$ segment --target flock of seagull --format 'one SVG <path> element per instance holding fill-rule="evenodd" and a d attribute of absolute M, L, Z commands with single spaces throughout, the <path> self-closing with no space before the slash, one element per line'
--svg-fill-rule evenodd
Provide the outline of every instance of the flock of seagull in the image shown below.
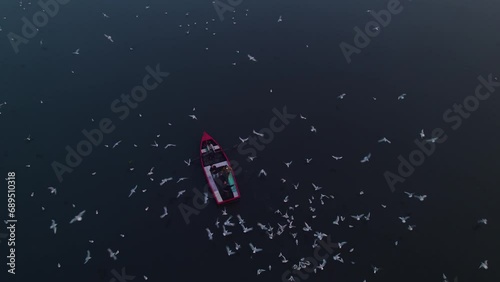
<path fill-rule="evenodd" d="M 218 217 L 208 226 L 204 227 L 209 241 L 221 241 L 220 236 L 227 242 L 231 238 L 232 244 L 221 244 L 220 249 L 228 256 L 235 256 L 241 253 L 247 253 L 256 257 L 266 252 L 262 247 L 257 246 L 255 242 L 242 243 L 243 239 L 239 233 L 248 234 L 257 233 L 262 234 L 269 240 L 280 240 L 286 237 L 293 242 L 293 245 L 275 252 L 274 256 L 277 262 L 284 264 L 290 264 L 290 269 L 299 270 L 312 266 L 306 258 L 310 253 L 291 261 L 285 256 L 292 257 L 290 249 L 302 245 L 309 245 L 313 249 L 319 247 L 321 242 L 327 235 L 326 230 L 322 230 L 310 222 L 319 215 L 315 213 L 319 206 L 331 204 L 335 201 L 335 196 L 329 193 L 321 186 L 311 182 L 304 189 L 298 182 L 290 184 L 293 190 L 310 189 L 310 193 L 305 205 L 293 200 L 293 194 L 285 195 L 282 201 L 283 207 L 275 210 L 271 222 L 250 224 L 239 214 L 231 215 L 225 207 L 220 210 L 222 214 Z M 338 247 L 332 256 L 321 261 L 314 267 L 314 272 L 325 270 L 329 264 L 357 263 L 357 262 L 344 260 L 345 254 L 355 253 L 355 248 L 346 241 L 341 241 L 336 243 Z M 348 215 L 330 215 L 332 226 L 344 226 L 348 228 L 354 228 L 357 223 L 372 220 L 372 212 L 365 212 Z M 171 182 L 177 184 L 190 178 L 180 177 L 176 179 L 170 177 L 155 179 L 154 167 L 144 174 L 146 179 L 161 186 Z M 395 216 L 408 231 L 416 230 L 416 224 L 410 224 L 411 216 Z M 178 144 L 170 143 L 161 145 L 154 139 L 148 147 L 153 148 L 174 149 Z M 82 210 L 66 222 L 73 224 L 83 221 L 86 210 Z M 424 202 L 428 195 L 418 195 L 413 192 L 404 191 L 407 197 L 416 199 L 420 202 Z M 272 271 L 272 264 L 267 264 L 256 269 L 257 275 Z M 48 229 L 56 236 L 59 224 L 52 218 Z M 114 261 L 118 260 L 119 250 L 114 251 L 107 247 L 108 257 Z M 167 206 L 163 206 L 161 213 L 157 215 L 161 220 L 170 215 Z M 365 164 L 371 161 L 372 154 L 368 153 L 364 156 L 360 156 L 359 162 Z M 86 254 L 82 259 L 82 264 L 88 264 L 92 258 L 90 250 L 86 250 Z M 267 171 L 263 168 L 254 176 L 265 180 L 268 176 Z M 121 139 L 111 145 L 105 144 L 105 148 L 116 149 L 123 145 Z M 139 185 L 134 185 L 128 192 L 128 198 L 132 198 L 137 192 Z M 197 25 L 197 21 L 189 24 L 179 25 L 179 28 L 187 28 L 186 35 L 190 34 L 190 27 Z M 311 221 L 298 220 L 304 216 L 302 206 L 310 213 Z M 478 269 L 488 270 L 488 259 L 478 263 Z M 198 121 L 198 117 L 194 113 L 196 109 L 192 108 L 192 113 L 186 114 L 192 121 Z M 299 161 L 287 160 L 282 162 L 288 169 Z M 376 274 L 384 269 L 371 264 L 371 273 Z M 57 188 L 51 186 L 47 188 L 50 195 L 57 196 Z M 392 144 L 389 138 L 383 137 L 376 141 L 380 143 Z M 487 225 L 489 221 L 485 218 L 480 218 L 476 224 Z M 176 195 L 177 199 L 185 196 L 186 190 L 179 190 Z M 111 35 L 104 34 L 104 38 L 111 43 L 116 43 Z M 184 166 L 191 166 L 192 162 L 191 157 L 183 160 Z M 253 55 L 247 54 L 248 61 L 259 62 Z M 317 134 L 318 130 L 311 124 L 309 131 L 313 134 Z M 331 155 L 335 161 L 343 161 L 343 156 Z M 263 137 L 262 133 L 252 129 L 252 135 Z M 404 100 L 408 94 L 404 93 L 397 97 L 397 100 Z M 248 142 L 249 138 L 238 137 L 240 143 Z M 305 164 L 310 164 L 314 158 L 304 158 Z M 336 97 L 341 100 L 346 98 L 347 94 L 343 93 Z M 423 129 L 418 134 L 423 140 L 426 136 Z M 80 56 L 80 47 L 71 53 Z M 428 138 L 426 142 L 436 142 L 438 138 Z M 31 142 L 33 138 L 29 134 L 24 141 Z M 209 195 L 204 193 L 204 202 L 208 203 Z M 254 161 L 256 156 L 248 156 L 248 161 Z M 449 280 L 443 272 L 442 278 L 444 282 Z M 0 110 L 8 103 L 3 101 L 0 105 Z M 205 28 L 208 32 L 209 21 L 205 21 Z M 111 18 L 106 13 L 102 13 L 103 18 Z M 283 17 L 279 16 L 277 23 L 283 22 Z M 284 178 L 279 178 L 282 184 L 288 181 Z M 300 119 L 307 120 L 306 116 L 300 114 Z M 295 278 L 291 276 L 287 280 L 294 282 Z M 132 144 L 133 148 L 139 148 L 138 144 Z M 60 268 L 62 264 L 58 262 L 56 267 Z M 399 242 L 395 240 L 394 245 L 398 246 Z M 363 195 L 364 191 L 360 191 L 358 195 Z M 308 237 L 312 237 L 312 241 L 307 241 Z M 234 16 L 232 24 L 236 24 Z M 97 171 L 90 174 L 95 176 Z M 130 167 L 131 172 L 136 169 Z M 380 204 L 385 209 L 386 205 Z M 93 239 L 88 241 L 93 244 Z M 143 276 L 146 281 L 148 276 Z M 159 133 L 156 138 L 160 137 Z"/>

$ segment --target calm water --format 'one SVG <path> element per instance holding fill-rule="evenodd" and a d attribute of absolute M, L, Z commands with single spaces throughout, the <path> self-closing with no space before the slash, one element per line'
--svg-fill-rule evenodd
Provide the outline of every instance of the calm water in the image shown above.
<path fill-rule="evenodd" d="M 7 240 L 0 238 L 2 281 L 113 281 L 112 269 L 136 276 L 134 281 L 189 281 L 281 281 L 281 276 L 303 257 L 312 256 L 313 232 L 302 232 L 305 220 L 316 230 L 329 234 L 334 242 L 348 241 L 341 251 L 344 265 L 329 258 L 324 270 L 310 276 L 309 281 L 440 281 L 444 272 L 451 281 L 496 281 L 500 278 L 498 206 L 500 123 L 498 89 L 455 131 L 442 118 L 444 112 L 475 92 L 478 76 L 499 75 L 500 18 L 495 15 L 500 7 L 498 1 L 402 1 L 403 8 L 348 65 L 338 45 L 343 41 L 353 45 L 354 26 L 364 27 L 372 18 L 366 9 L 379 10 L 387 8 L 387 1 L 271 1 L 259 3 L 245 0 L 220 21 L 211 1 L 105 1 L 85 2 L 72 0 L 15 54 L 6 36 L 10 32 L 21 34 L 22 16 L 30 17 L 41 9 L 34 3 L 1 3 L 0 86 L 0 123 L 0 171 L 5 179 L 8 171 L 16 171 L 16 276 L 6 273 Z M 251 162 L 234 148 L 226 152 L 242 169 L 237 178 L 243 198 L 226 209 L 235 219 L 239 213 L 254 230 L 244 235 L 239 226 L 228 228 L 234 233 L 225 238 L 213 223 L 227 219 L 213 201 L 186 224 L 178 207 L 182 203 L 192 205 L 194 187 L 201 189 L 206 184 L 196 156 L 202 132 L 207 131 L 227 149 L 239 143 L 239 139 L 269 125 L 274 110 L 286 107 L 290 113 L 306 115 L 307 121 L 296 116 Z M 383 176 L 386 170 L 397 172 L 399 154 L 407 158 L 421 129 L 429 136 L 433 128 L 442 127 L 449 138 L 392 193 Z M 60 183 L 50 165 L 55 161 L 64 163 L 67 145 L 73 147 L 84 138 L 81 131 L 94 129 L 102 118 L 110 118 L 116 128 Z M 147 66 L 157 66 L 171 74 L 123 121 L 110 108 L 111 102 L 141 83 Z M 274 212 L 295 204 L 294 228 L 270 240 L 256 223 L 270 223 L 276 229 L 287 221 Z M 236 241 L 243 246 L 236 256 L 227 257 L 225 246 L 233 248 Z M 371 220 L 357 222 L 349 216 L 371 212 Z M 428 196 L 423 202 L 407 197 L 402 191 Z M 69 221 L 82 210 L 87 210 L 82 221 L 69 225 Z M 247 245 L 251 242 L 265 250 L 253 256 Z M 415 230 L 411 231 L 397 217 L 407 215 Z M 339 214 L 348 217 L 339 227 L 331 223 Z M 2 184 L 1 202 L 7 204 L 6 182 Z M 110 258 L 106 249 L 119 250 L 117 261 Z M 58 223 L 57 235 L 49 229 L 52 218 Z M 266 179 L 256 177 L 262 167 L 269 173 Z M 321 193 L 336 196 L 319 204 Z M 477 269 L 483 260 L 488 260 L 489 270 Z M 206 227 L 215 233 L 213 242 L 207 239 Z M 290 262 L 283 264 L 277 256 L 281 251 Z M 175 179 L 160 187 L 160 180 L 169 176 Z M 476 221 L 487 217 L 488 225 L 478 227 Z M 368 163 L 359 163 L 368 152 L 373 155 Z M 257 269 L 266 269 L 272 264 L 272 270 L 256 276 Z M 289 233 L 298 232 L 299 247 Z M 139 186 L 134 196 L 128 198 L 131 187 Z M 392 144 L 376 142 L 385 135 Z M 50 194 L 48 186 L 57 187 L 57 195 Z M 87 249 L 93 258 L 84 265 Z M 168 143 L 178 144 L 175 148 L 162 149 Z M 311 183 L 324 187 L 315 193 Z M 161 220 L 164 205 L 170 213 Z M 308 206 L 316 207 L 314 220 Z M 102 34 L 111 35 L 115 43 L 108 41 Z M 289 169 L 282 162 L 294 160 Z M 185 189 L 186 193 L 178 199 L 177 192 Z M 382 269 L 373 275 L 372 265 Z M 247 54 L 254 56 L 258 62 L 249 61 Z M 330 155 L 344 156 L 337 162 Z M 6 209 L 2 208 L 1 218 L 6 219 Z M 317 133 L 310 132 L 311 124 L 317 128 Z M 182 161 L 192 158 L 191 167 Z M 190 178 L 177 184 L 178 177 Z M 308 166 L 303 159 L 314 158 Z M 198 121 L 187 117 L 196 113 Z M 160 148 L 149 146 L 156 140 Z M 404 101 L 396 98 L 406 92 Z M 114 150 L 110 146 L 122 139 Z M 154 175 L 146 175 L 154 166 Z M 296 191 L 292 183 L 301 183 Z M 32 142 L 23 140 L 31 134 Z M 343 100 L 336 96 L 347 93 Z"/>

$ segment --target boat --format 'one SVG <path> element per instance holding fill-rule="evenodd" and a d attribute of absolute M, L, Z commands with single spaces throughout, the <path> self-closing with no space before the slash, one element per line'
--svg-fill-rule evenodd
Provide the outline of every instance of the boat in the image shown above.
<path fill-rule="evenodd" d="M 231 167 L 230 161 L 220 145 L 208 133 L 204 132 L 200 144 L 200 158 L 202 167 L 213 195 L 218 205 L 219 205 L 231 202 L 240 198 L 240 194 L 233 170 Z"/>

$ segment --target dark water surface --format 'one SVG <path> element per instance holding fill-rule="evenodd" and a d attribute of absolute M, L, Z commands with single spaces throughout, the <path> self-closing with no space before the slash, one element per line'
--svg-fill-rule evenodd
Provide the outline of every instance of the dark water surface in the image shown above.
<path fill-rule="evenodd" d="M 499 1 L 404 1 L 401 13 L 392 16 L 391 21 L 348 65 L 338 45 L 343 41 L 353 45 L 354 26 L 362 27 L 373 18 L 365 11 L 386 9 L 388 1 L 244 1 L 220 21 L 211 1 L 72 1 L 68 3 L 15 54 L 6 35 L 11 31 L 21 35 L 22 16 L 30 17 L 40 9 L 35 2 L 1 3 L 0 84 L 0 120 L 0 170 L 4 179 L 9 171 L 16 171 L 16 276 L 6 273 L 7 240 L 0 238 L 2 281 L 117 281 L 112 269 L 136 276 L 133 281 L 171 281 L 282 281 L 282 274 L 304 257 L 313 256 L 313 232 L 303 232 L 304 221 L 336 242 L 348 241 L 340 251 L 344 264 L 328 259 L 325 270 L 309 276 L 310 281 L 442 281 L 443 272 L 450 281 L 499 281 L 499 205 L 499 87 L 455 131 L 443 118 L 443 113 L 475 92 L 479 76 L 499 76 L 500 19 L 497 15 Z M 241 170 L 237 178 L 242 196 L 239 202 L 226 206 L 237 226 L 227 228 L 234 233 L 226 238 L 214 224 L 217 218 L 222 222 L 227 218 L 213 200 L 186 224 L 178 205 L 192 205 L 195 187 L 201 190 L 206 183 L 197 158 L 199 141 L 204 130 L 218 140 Z M 393 194 L 383 176 L 387 170 L 397 173 L 399 154 L 408 159 L 423 128 L 429 139 L 433 128 L 443 128 L 447 137 L 404 183 L 398 183 Z M 66 145 L 74 148 L 84 137 L 80 131 L 95 129 L 102 118 L 110 118 L 117 129 L 103 136 L 103 142 L 60 182 L 50 165 L 55 161 L 65 163 Z M 113 101 L 143 82 L 147 66 L 156 67 L 171 74 L 122 120 L 109 108 Z M 255 130 L 268 127 L 276 111 L 284 110 L 298 116 L 273 137 L 252 163 L 247 160 L 248 154 L 232 147 Z M 256 223 L 271 224 L 275 231 L 287 221 L 274 212 L 298 204 L 293 213 L 296 228 L 270 240 Z M 253 231 L 243 234 L 235 216 L 239 214 Z M 226 256 L 225 245 L 234 250 L 234 241 L 242 245 L 236 256 Z M 371 221 L 355 221 L 351 215 L 371 212 Z M 427 196 L 424 202 L 406 196 L 404 190 Z M 81 222 L 68 223 L 81 210 L 87 210 Z M 7 183 L 2 183 L 1 203 L 7 204 Z M 251 242 L 265 251 L 252 255 L 247 243 Z M 321 205 L 319 199 L 321 193 L 336 196 Z M 339 214 L 348 218 L 338 226 L 331 223 Z M 106 249 L 119 250 L 117 261 L 110 258 Z M 57 235 L 49 229 L 52 218 L 58 223 Z M 477 269 L 483 260 L 488 260 L 489 270 Z M 215 233 L 213 242 L 207 239 L 206 227 Z M 160 187 L 160 180 L 169 176 L 175 179 Z M 407 225 L 401 223 L 398 216 L 410 215 Z M 269 175 L 265 178 L 256 177 L 263 167 Z M 368 164 L 359 161 L 370 152 L 372 156 Z M 476 225 L 480 218 L 488 218 L 488 225 Z M 289 261 L 284 265 L 278 256 L 281 251 Z M 57 187 L 57 195 L 49 194 L 48 186 Z M 376 142 L 385 135 L 392 144 Z M 298 233 L 299 247 L 289 233 Z M 87 249 L 93 258 L 84 265 Z M 136 184 L 139 188 L 131 198 L 129 192 Z M 178 144 L 175 148 L 162 149 L 168 143 Z M 164 205 L 170 213 L 161 220 Z M 177 200 L 177 192 L 185 189 L 186 193 Z M 324 187 L 315 192 L 311 183 Z M 373 275 L 372 265 L 382 269 Z M 255 57 L 257 62 L 249 61 L 247 53 Z M 294 160 L 289 169 L 282 163 Z M 416 226 L 412 232 L 407 229 L 408 223 Z M 6 220 L 6 205 L 0 214 Z M 102 34 L 112 35 L 113 44 Z M 314 220 L 309 206 L 316 208 Z M 257 277 L 257 269 L 268 270 Z M 182 161 L 192 158 L 191 167 Z M 178 177 L 190 178 L 177 184 Z M 344 156 L 337 162 L 330 156 Z M 314 158 L 308 166 L 303 159 Z M 187 117 L 196 113 L 198 121 Z M 317 128 L 317 133 L 310 132 L 311 125 Z M 156 140 L 160 148 L 149 146 Z M 406 92 L 404 101 L 396 98 Z M 110 146 L 122 139 L 114 150 Z M 154 175 L 146 175 L 154 166 Z M 292 183 L 301 183 L 297 191 Z M 80 55 L 71 54 L 79 47 Z M 32 142 L 23 140 L 31 134 Z M 347 93 L 343 100 L 336 96 Z"/>

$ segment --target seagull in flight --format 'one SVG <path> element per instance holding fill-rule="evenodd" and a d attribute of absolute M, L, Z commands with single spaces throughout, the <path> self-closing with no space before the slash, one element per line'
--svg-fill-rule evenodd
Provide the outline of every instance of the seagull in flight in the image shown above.
<path fill-rule="evenodd" d="M 57 231 L 57 222 L 56 224 L 55 220 L 52 219 L 51 221 L 52 221 L 50 228 L 50 229 L 54 230 L 53 231 L 55 235 Z"/>
<path fill-rule="evenodd" d="M 239 137 L 239 139 L 241 142 L 242 143 L 246 142 L 250 139 L 247 137 L 248 138 L 243 138 Z"/>
<path fill-rule="evenodd" d="M 234 254 L 236 253 L 230 249 L 229 246 L 226 246 L 226 250 L 229 257 L 230 256 Z"/>
<path fill-rule="evenodd" d="M 135 193 L 138 186 L 139 185 L 135 185 L 135 187 L 133 187 L 130 191 L 130 193 L 128 197 L 130 198 L 132 195 L 133 194 Z"/>
<path fill-rule="evenodd" d="M 334 160 L 339 160 L 343 158 L 343 156 L 336 156 L 332 155 L 332 158 L 336 159 Z"/>
<path fill-rule="evenodd" d="M 115 259 L 113 260 L 117 260 L 116 254 L 117 255 L 119 254 L 119 250 L 118 250 L 115 252 L 113 252 L 109 247 L 107 250 L 109 253 L 111 258 Z"/>
<path fill-rule="evenodd" d="M 336 98 L 340 99 L 343 99 L 346 95 L 346 93 L 343 93 Z"/>
<path fill-rule="evenodd" d="M 312 229 L 310 225 L 309 226 L 307 222 L 304 222 L 305 226 L 304 228 L 303 226 L 303 231 L 309 232 L 307 231 L 312 231 Z"/>
<path fill-rule="evenodd" d="M 383 139 L 378 140 L 379 143 L 382 143 L 383 142 L 391 144 L 391 142 L 385 137 L 381 138 Z"/>
<path fill-rule="evenodd" d="M 368 154 L 368 155 L 363 158 L 360 162 L 362 163 L 369 162 L 371 155 L 371 153 Z"/>
<path fill-rule="evenodd" d="M 160 214 L 160 218 L 163 218 L 168 215 L 168 211 L 166 206 L 163 207 L 164 212 L 161 216 Z"/>
<path fill-rule="evenodd" d="M 183 195 L 186 191 L 187 190 L 182 190 L 178 192 L 177 197 L 178 198 Z"/>
<path fill-rule="evenodd" d="M 265 135 L 263 134 L 258 132 L 254 130 L 253 129 L 253 133 L 258 136 L 262 137 Z"/>
<path fill-rule="evenodd" d="M 258 62 L 257 61 L 255 58 L 255 57 L 252 56 L 249 54 L 247 55 L 250 61 Z"/>
<path fill-rule="evenodd" d="M 402 94 L 396 98 L 399 100 L 401 100 L 405 99 L 406 93 L 404 93 Z"/>
<path fill-rule="evenodd" d="M 479 267 L 480 270 L 482 268 L 486 270 L 488 269 L 488 260 L 485 260 L 483 263 L 482 261 Z"/>
<path fill-rule="evenodd" d="M 152 147 L 158 147 L 159 146 L 157 142 L 154 140 L 154 144 L 151 144 Z"/>
<path fill-rule="evenodd" d="M 73 52 L 72 53 L 72 54 L 77 55 L 79 55 L 79 50 L 81 49 L 78 49 Z"/>
<path fill-rule="evenodd" d="M 213 234 L 208 227 L 207 229 L 206 227 L 206 232 L 207 230 L 209 240 L 213 240 Z"/>
<path fill-rule="evenodd" d="M 282 22 L 282 16 L 279 16 L 277 23 L 278 22 Z"/>
<path fill-rule="evenodd" d="M 114 42 L 111 36 L 104 34 L 104 35 L 109 41 Z"/>
<path fill-rule="evenodd" d="M 304 116 L 300 114 L 300 118 L 305 120 L 308 119 Z"/>
<path fill-rule="evenodd" d="M 49 189 L 51 194 L 57 194 L 57 192 L 56 188 L 52 187 L 48 187 L 48 189 Z"/>
<path fill-rule="evenodd" d="M 312 124 L 311 127 L 310 131 L 316 133 L 317 131 L 317 130 Z"/>
<path fill-rule="evenodd" d="M 106 14 L 104 13 L 103 13 L 102 12 L 103 17 L 108 18 L 110 17 Z"/>
<path fill-rule="evenodd" d="M 406 191 L 403 193 L 407 194 L 408 197 L 411 198 L 414 196 L 414 193 L 406 192 Z"/>
<path fill-rule="evenodd" d="M 431 143 L 435 143 L 438 139 L 439 138 L 436 137 L 432 138 L 425 140 L 426 142 Z"/>
<path fill-rule="evenodd" d="M 70 224 L 74 223 L 76 221 L 82 221 L 83 217 L 82 218 L 83 214 L 87 211 L 84 210 L 82 211 L 72 219 L 71 218 Z"/>
<path fill-rule="evenodd" d="M 423 138 L 425 137 L 424 130 L 423 128 L 420 132 L 420 137 Z"/>
<path fill-rule="evenodd" d="M 318 186 L 313 183 L 312 184 L 313 188 L 314 186 L 315 191 L 319 191 L 318 190 L 322 189 L 322 187 Z"/>
<path fill-rule="evenodd" d="M 249 243 L 250 248 L 251 248 L 253 253 L 256 254 L 254 253 L 260 252 L 263 250 L 260 248 L 255 247 L 252 243 Z"/>
<path fill-rule="evenodd" d="M 184 160 L 184 163 L 188 166 L 190 166 L 191 162 L 191 159 L 188 159 L 188 161 Z"/>
<path fill-rule="evenodd" d="M 263 169 L 261 169 L 258 175 L 260 177 L 262 175 L 267 176 L 267 174 L 265 170 Z"/>
<path fill-rule="evenodd" d="M 194 120 L 198 120 L 197 119 L 196 115 L 187 115 L 190 117 Z"/>
<path fill-rule="evenodd" d="M 487 225 L 487 219 L 485 218 L 478 220 L 478 224 L 482 224 Z"/>
<path fill-rule="evenodd" d="M 189 179 L 186 177 L 182 177 L 178 179 L 176 183 L 178 183 L 184 180 L 185 180 Z"/>
<path fill-rule="evenodd" d="M 284 163 L 287 167 L 288 168 L 289 168 L 293 161 L 289 161 L 291 162 L 286 163 L 288 162 L 284 162 Z"/>
<path fill-rule="evenodd" d="M 357 220 L 358 222 L 364 215 L 365 214 L 361 214 L 359 215 L 352 215 L 351 217 Z"/>
<path fill-rule="evenodd" d="M 309 158 L 307 158 L 305 159 L 307 164 L 309 164 L 312 160 L 312 158 L 307 159 Z"/>
<path fill-rule="evenodd" d="M 123 141 L 121 140 L 119 140 L 119 141 L 115 143 L 112 147 L 113 150 L 116 146 L 117 146 Z"/>
<path fill-rule="evenodd" d="M 228 215 L 227 212 L 226 208 L 224 206 L 224 209 L 222 209 L 222 214 L 223 216 L 227 216 Z"/>
<path fill-rule="evenodd" d="M 86 256 L 84 264 L 85 264 L 91 259 L 90 252 L 91 251 L 87 250 L 87 256 Z"/>
<path fill-rule="evenodd" d="M 399 218 L 402 222 L 403 224 L 407 222 L 406 221 L 411 217 L 407 216 L 405 217 L 399 217 Z"/>
<path fill-rule="evenodd" d="M 163 148 L 166 149 L 170 147 L 176 147 L 176 144 L 168 144 Z"/>
<path fill-rule="evenodd" d="M 421 201 L 424 201 L 427 196 L 428 195 L 417 195 L 413 196 L 415 197 Z"/>

